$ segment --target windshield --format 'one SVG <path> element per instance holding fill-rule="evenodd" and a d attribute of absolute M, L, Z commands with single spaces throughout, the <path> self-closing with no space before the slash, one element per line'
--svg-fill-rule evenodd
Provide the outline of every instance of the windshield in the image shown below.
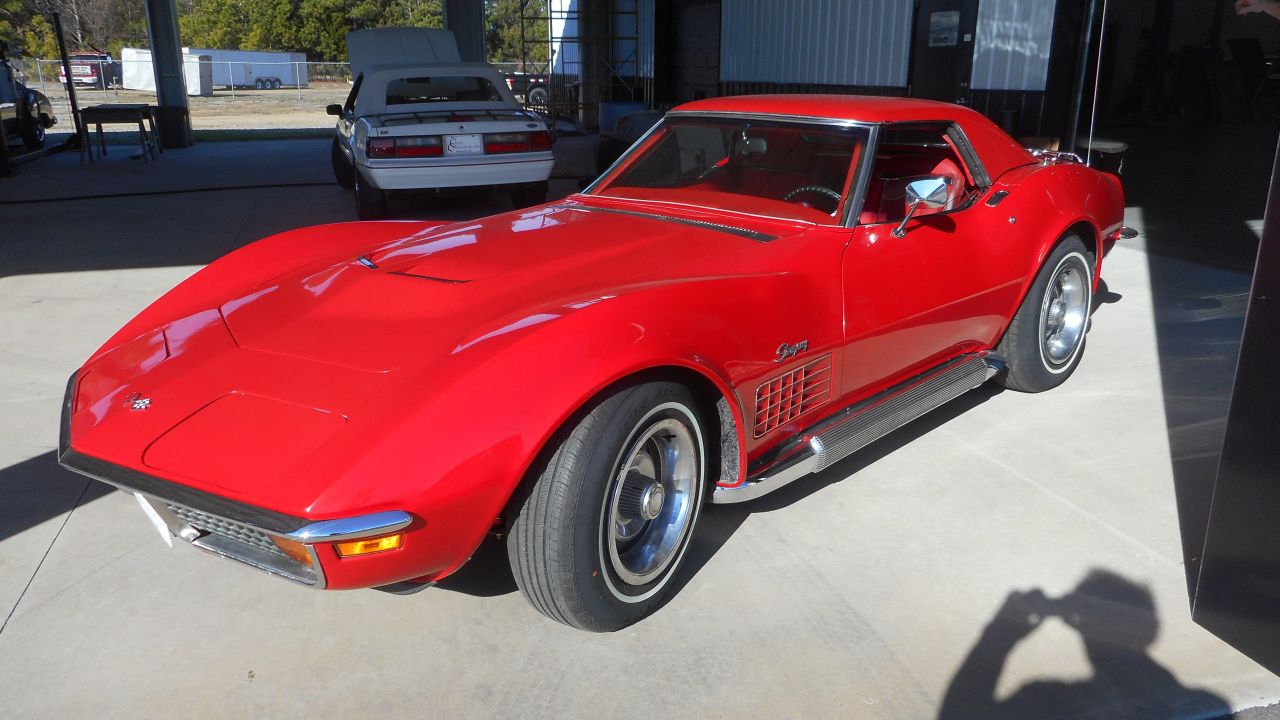
<path fill-rule="evenodd" d="M 475 76 L 429 76 L 400 78 L 389 81 L 387 87 L 386 105 L 413 104 L 421 104 L 442 102 L 479 101 L 501 101 L 502 97 L 493 84 L 486 78 Z"/>
<path fill-rule="evenodd" d="M 852 173 L 869 136 L 867 128 L 779 121 L 669 116 L 641 147 L 632 150 L 615 172 L 601 181 L 593 194 L 645 200 L 660 200 L 830 224 L 838 222 L 852 183 Z"/>

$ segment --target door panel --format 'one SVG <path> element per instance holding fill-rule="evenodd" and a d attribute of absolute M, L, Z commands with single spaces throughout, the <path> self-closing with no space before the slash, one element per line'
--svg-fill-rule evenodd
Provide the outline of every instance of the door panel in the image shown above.
<path fill-rule="evenodd" d="M 997 340 L 1012 307 L 1016 305 L 1022 277 L 1013 267 L 1010 239 L 990 231 L 991 209 L 979 204 L 963 209 L 910 220 L 905 237 L 892 237 L 893 223 L 860 226 L 844 255 L 847 349 L 844 360 L 844 391 L 862 395 L 908 377 L 957 353 L 985 348 Z"/>

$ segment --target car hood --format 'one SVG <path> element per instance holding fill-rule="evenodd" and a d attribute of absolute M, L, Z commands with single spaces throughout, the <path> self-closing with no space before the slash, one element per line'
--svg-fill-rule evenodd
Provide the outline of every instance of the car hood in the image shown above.
<path fill-rule="evenodd" d="M 749 250 L 767 234 L 654 213 L 569 202 L 418 232 L 381 244 L 366 253 L 320 267 L 303 268 L 223 304 L 220 310 L 236 343 L 241 347 L 373 372 L 388 372 L 425 357 L 452 354 L 501 334 L 549 320 L 624 291 L 631 284 L 659 280 L 677 266 L 694 277 L 716 273 L 716 259 Z"/>
<path fill-rule="evenodd" d="M 263 279 L 198 312 L 176 318 L 110 350 L 80 370 L 66 434 L 76 449 L 90 456 L 258 506 L 293 514 L 310 514 L 334 476 L 359 463 L 368 449 L 380 445 L 395 414 L 416 412 L 417 405 L 403 402 L 404 393 L 424 382 L 443 382 L 478 371 L 529 332 L 633 291 L 724 274 L 725 260 L 767 248 L 760 240 L 741 237 L 732 227 L 688 224 L 702 221 L 610 205 L 568 202 L 469 222 L 430 228 L 418 223 L 355 224 L 312 230 L 311 245 L 296 235 L 289 246 L 312 249 L 288 271 L 263 270 Z M 338 232 L 369 234 L 370 243 L 350 242 L 356 251 L 324 251 L 328 239 Z M 364 488 L 359 498 L 373 511 L 379 509 L 373 488 Z M 219 279 L 217 263 L 205 271 L 206 284 Z M 768 230 L 778 235 L 801 228 L 781 224 Z M 244 261 L 227 269 L 229 275 L 247 271 Z"/>

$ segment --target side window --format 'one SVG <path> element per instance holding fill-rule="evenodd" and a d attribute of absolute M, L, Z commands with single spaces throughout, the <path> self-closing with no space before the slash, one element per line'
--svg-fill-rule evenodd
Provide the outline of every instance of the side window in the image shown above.
<path fill-rule="evenodd" d="M 17 102 L 17 98 L 15 94 L 15 87 L 8 64 L 0 63 L 0 102 Z"/>
<path fill-rule="evenodd" d="M 949 125 L 900 125 L 883 128 L 859 220 L 860 224 L 899 223 L 908 211 L 905 189 L 910 182 L 929 176 L 941 176 L 950 180 L 948 200 L 943 208 L 932 210 L 918 207 L 916 216 L 955 211 L 966 207 L 979 195 L 979 187 L 948 134 Z"/>
<path fill-rule="evenodd" d="M 355 105 L 357 96 L 363 80 L 363 73 L 360 73 L 355 79 L 349 94 L 343 106 L 345 111 L 350 112 L 354 112 Z"/>

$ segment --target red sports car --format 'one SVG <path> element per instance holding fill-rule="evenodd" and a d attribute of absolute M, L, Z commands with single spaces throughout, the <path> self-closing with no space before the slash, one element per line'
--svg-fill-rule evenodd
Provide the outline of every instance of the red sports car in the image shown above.
<path fill-rule="evenodd" d="M 504 535 L 515 579 L 530 603 L 552 619 L 597 632 L 625 627 L 653 611 L 678 572 L 704 504 L 746 501 L 820 471 L 894 429 L 992 378 L 1011 389 L 1036 393 L 1063 383 L 1079 363 L 1102 258 L 1125 230 L 1121 182 L 1060 154 L 1031 155 L 979 114 L 957 106 L 907 99 L 791 95 L 720 98 L 687 104 L 670 113 L 588 189 L 558 202 L 463 223 L 379 222 L 308 227 L 264 239 L 212 263 L 153 304 L 107 341 L 70 380 L 65 400 L 61 463 L 132 493 L 168 542 L 175 539 L 320 589 L 433 583 L 460 568 L 489 534 Z"/>

